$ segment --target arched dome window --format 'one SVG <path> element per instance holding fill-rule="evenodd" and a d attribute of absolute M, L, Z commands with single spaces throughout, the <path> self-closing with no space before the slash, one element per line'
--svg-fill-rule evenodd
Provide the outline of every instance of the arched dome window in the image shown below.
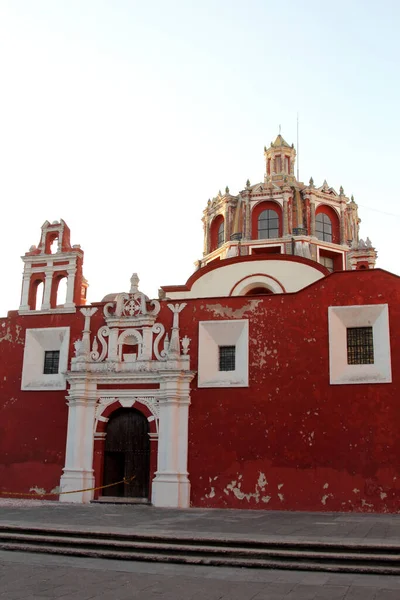
<path fill-rule="evenodd" d="M 215 250 L 224 244 L 225 238 L 225 234 L 224 219 L 222 215 L 217 215 L 213 220 L 210 227 L 210 252 Z"/>
<path fill-rule="evenodd" d="M 338 213 L 330 206 L 322 204 L 318 206 L 316 211 L 315 224 L 315 234 L 318 239 L 329 243 L 340 244 L 340 225 Z"/>
<path fill-rule="evenodd" d="M 274 210 L 270 209 L 266 209 L 261 212 L 258 217 L 258 239 L 264 239 L 279 238 L 279 218 L 278 213 Z"/>
<path fill-rule="evenodd" d="M 318 239 L 329 242 L 333 242 L 332 233 L 332 223 L 330 218 L 327 214 L 321 212 L 321 213 L 317 214 L 315 221 L 316 227 L 316 235 Z"/>

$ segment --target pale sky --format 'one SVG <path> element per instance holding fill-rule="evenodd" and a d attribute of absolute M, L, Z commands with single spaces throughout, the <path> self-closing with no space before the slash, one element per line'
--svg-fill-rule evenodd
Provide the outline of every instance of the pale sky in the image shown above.
<path fill-rule="evenodd" d="M 285 140 L 296 143 L 296 113 L 300 113 L 300 180 L 321 185 L 324 179 L 338 191 L 340 186 L 359 203 L 362 237 L 369 236 L 379 253 L 377 266 L 400 274 L 396 247 L 400 224 L 399 188 L 400 90 L 400 1 L 341 0 L 333 2 L 322 0 L 151 0 L 0 0 L 0 185 L 2 237 L 0 316 L 19 306 L 23 264 L 19 257 L 39 242 L 42 222 L 64 219 L 70 227 L 72 244 L 80 244 L 85 252 L 84 274 L 89 281 L 89 301 L 99 301 L 106 293 L 128 291 L 130 275 L 139 272 L 142 291 L 155 298 L 159 285 L 184 283 L 194 270 L 193 262 L 201 257 L 203 241 L 201 218 L 207 200 L 228 185 L 233 194 L 244 188 L 248 177 L 252 184 L 264 180 L 263 147 L 276 137 L 280 124 Z"/>

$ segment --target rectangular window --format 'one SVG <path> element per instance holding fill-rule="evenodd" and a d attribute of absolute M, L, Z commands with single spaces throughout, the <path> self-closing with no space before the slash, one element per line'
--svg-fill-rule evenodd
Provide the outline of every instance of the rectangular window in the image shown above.
<path fill-rule="evenodd" d="M 347 362 L 352 365 L 365 364 L 374 364 L 373 332 L 373 328 L 369 326 L 367 327 L 353 327 L 347 328 Z"/>
<path fill-rule="evenodd" d="M 330 272 L 333 272 L 334 268 L 334 263 L 333 258 L 328 257 L 320 255 L 320 264 L 321 264 L 327 268 Z"/>
<path fill-rule="evenodd" d="M 59 370 L 59 364 L 60 350 L 54 351 L 45 351 L 44 358 L 44 363 L 43 374 L 58 374 Z"/>
<path fill-rule="evenodd" d="M 236 367 L 235 364 L 235 356 L 236 346 L 219 346 L 219 371 L 234 371 Z"/>

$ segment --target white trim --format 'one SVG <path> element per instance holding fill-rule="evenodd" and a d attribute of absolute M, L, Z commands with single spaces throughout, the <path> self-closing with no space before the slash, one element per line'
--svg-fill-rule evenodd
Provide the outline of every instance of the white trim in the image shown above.
<path fill-rule="evenodd" d="M 21 390 L 27 390 L 31 391 L 40 390 L 45 391 L 62 390 L 66 390 L 66 379 L 65 375 L 68 366 L 68 362 L 70 331 L 70 327 L 57 327 L 53 328 L 26 329 L 24 354 L 22 372 Z M 45 351 L 60 350 L 59 365 L 59 370 L 58 374 L 43 374 L 44 357 Z"/>
<path fill-rule="evenodd" d="M 328 307 L 329 339 L 330 383 L 337 384 L 392 383 L 388 304 L 377 304 L 375 305 L 335 306 Z M 374 364 L 351 365 L 347 364 L 347 328 L 372 326 L 373 330 L 374 356 Z"/>
<path fill-rule="evenodd" d="M 264 240 L 260 240 L 260 244 L 255 243 L 255 240 L 252 240 L 251 245 L 247 244 L 250 251 L 250 255 L 263 256 L 269 256 L 269 254 L 274 255 L 275 253 L 269 253 L 263 254 L 253 253 L 253 249 L 264 248 L 271 248 L 269 247 L 277 248 L 279 247 L 281 251 L 280 254 L 284 254 L 285 247 L 285 243 L 279 243 L 272 241 L 270 242 L 272 243 L 265 243 Z M 270 238 L 271 240 L 278 239 L 282 239 L 280 238 Z"/>
<path fill-rule="evenodd" d="M 260 287 L 267 289 L 274 293 L 284 293 L 285 291 L 283 287 L 279 282 L 272 278 L 267 275 L 259 274 L 257 275 L 250 275 L 235 285 L 230 295 L 231 296 L 237 296 L 244 295 L 253 288 Z"/>
<path fill-rule="evenodd" d="M 199 321 L 199 328 L 198 382 L 198 387 L 248 387 L 248 319 L 237 320 Z M 235 345 L 236 349 L 235 370 L 231 371 L 219 371 L 219 351 L 218 349 L 220 345 Z"/>
<path fill-rule="evenodd" d="M 341 250 L 338 250 L 329 246 L 319 245 L 319 244 L 324 241 L 318 239 L 317 252 L 317 261 L 320 265 L 320 250 L 329 252 L 330 253 L 338 255 L 340 254 L 342 257 L 342 269 L 344 270 L 346 265 L 345 258 L 345 252 Z"/>

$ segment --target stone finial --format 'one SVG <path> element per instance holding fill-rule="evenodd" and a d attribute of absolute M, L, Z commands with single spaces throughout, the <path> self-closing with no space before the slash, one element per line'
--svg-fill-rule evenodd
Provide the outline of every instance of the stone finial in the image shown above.
<path fill-rule="evenodd" d="M 355 201 L 354 202 L 354 197 L 352 194 L 351 198 L 351 202 L 354 203 Z"/>
<path fill-rule="evenodd" d="M 222 195 L 221 190 L 218 191 L 218 196 L 221 197 Z"/>
<path fill-rule="evenodd" d="M 207 204 L 210 205 L 211 203 L 211 199 L 208 199 Z"/>
<path fill-rule="evenodd" d="M 249 188 L 251 184 L 250 185 L 250 181 L 251 180 L 247 179 L 246 184 L 246 188 Z"/>
<path fill-rule="evenodd" d="M 370 239 L 369 238 L 368 236 L 366 239 L 366 247 L 368 248 L 372 248 L 372 243 Z"/>
<path fill-rule="evenodd" d="M 268 151 L 267 150 L 267 148 L 265 145 L 264 147 L 264 152 Z M 272 145 L 272 144 L 271 143 L 271 145 Z"/>
<path fill-rule="evenodd" d="M 344 194 L 344 190 L 343 186 L 340 186 L 339 193 L 342 197 Z"/>
<path fill-rule="evenodd" d="M 227 185 L 225 189 L 225 194 L 229 194 L 229 188 Z"/>
<path fill-rule="evenodd" d="M 131 285 L 129 294 L 134 294 L 138 292 L 139 278 L 137 274 L 138 273 L 133 273 L 131 279 L 130 278 Z"/>
<path fill-rule="evenodd" d="M 314 186 L 314 181 L 312 177 L 311 177 L 309 181 L 309 185 L 312 189 Z"/>

